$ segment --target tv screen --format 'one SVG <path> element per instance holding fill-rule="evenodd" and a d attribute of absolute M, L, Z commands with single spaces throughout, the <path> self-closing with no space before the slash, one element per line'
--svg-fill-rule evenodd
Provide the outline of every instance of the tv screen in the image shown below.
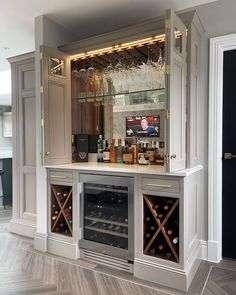
<path fill-rule="evenodd" d="M 160 137 L 160 115 L 156 116 L 150 116 L 152 115 L 148 116 L 132 116 L 126 117 L 126 137 L 130 137 L 134 136 L 141 137 Z"/>

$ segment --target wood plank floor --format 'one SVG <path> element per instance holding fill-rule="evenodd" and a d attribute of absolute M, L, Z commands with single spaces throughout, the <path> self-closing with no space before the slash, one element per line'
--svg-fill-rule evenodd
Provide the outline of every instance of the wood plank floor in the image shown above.
<path fill-rule="evenodd" d="M 196 295 L 236 295 L 236 261 L 224 261 L 219 264 L 202 263 L 188 292 L 189 293 L 185 293 L 158 285 L 137 279 L 131 275 L 102 267 L 86 261 L 76 261 L 65 259 L 52 255 L 39 252 L 34 250 L 32 240 L 8 233 L 8 223 L 0 223 L 0 295 L 32 295 L 30 294 L 43 295 L 181 295 L 185 294 Z"/>

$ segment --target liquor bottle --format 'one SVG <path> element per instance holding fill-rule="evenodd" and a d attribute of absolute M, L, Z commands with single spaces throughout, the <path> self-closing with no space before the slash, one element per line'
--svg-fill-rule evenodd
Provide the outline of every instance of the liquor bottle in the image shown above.
<path fill-rule="evenodd" d="M 132 140 L 131 148 L 133 149 L 133 160 L 134 164 L 137 164 L 138 162 L 137 155 L 138 157 L 138 150 L 137 141 L 136 137 L 133 137 Z"/>
<path fill-rule="evenodd" d="M 123 163 L 127 162 L 126 161 L 126 157 L 128 160 L 128 143 L 126 140 L 125 145 L 123 151 Z"/>
<path fill-rule="evenodd" d="M 73 133 L 72 136 L 72 162 L 76 162 L 76 152 L 75 141 L 75 137 Z"/>
<path fill-rule="evenodd" d="M 138 163 L 141 165 L 149 165 L 149 158 L 147 152 L 147 144 L 146 142 L 142 142 L 141 145 L 138 155 Z"/>
<path fill-rule="evenodd" d="M 103 150 L 103 162 L 105 163 L 109 163 L 110 161 L 110 152 L 108 140 L 105 140 L 105 148 Z"/>
<path fill-rule="evenodd" d="M 161 142 L 159 142 L 159 149 L 158 156 L 156 161 L 158 165 L 162 165 L 163 167 L 164 163 L 164 156 L 165 152 L 164 143 L 163 141 Z"/>
<path fill-rule="evenodd" d="M 117 154 L 117 163 L 123 163 L 123 146 L 121 144 L 121 139 L 118 139 Z"/>
<path fill-rule="evenodd" d="M 151 144 L 148 145 L 147 150 L 147 154 L 149 158 L 150 165 L 152 165 L 156 164 L 156 153 L 155 142 L 153 141 L 152 140 Z"/>
<path fill-rule="evenodd" d="M 125 157 L 123 155 L 124 163 L 127 164 L 133 164 L 134 162 L 134 152 L 130 142 L 128 142 L 128 145 L 127 143 L 125 151 L 124 153 Z"/>
<path fill-rule="evenodd" d="M 115 144 L 115 139 L 112 139 L 112 143 L 110 147 L 110 162 L 112 163 L 116 163 L 117 161 L 117 150 Z"/>
<path fill-rule="evenodd" d="M 102 135 L 99 135 L 99 138 L 97 144 L 97 162 L 103 162 L 103 144 Z"/>

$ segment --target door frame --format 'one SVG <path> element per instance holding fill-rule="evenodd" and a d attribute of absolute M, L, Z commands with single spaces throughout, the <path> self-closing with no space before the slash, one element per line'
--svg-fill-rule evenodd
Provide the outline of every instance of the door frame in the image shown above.
<path fill-rule="evenodd" d="M 236 49 L 236 33 L 213 38 L 210 39 L 209 85 L 209 125 L 208 134 L 209 138 L 208 153 L 208 226 L 208 260 L 217 263 L 222 259 L 222 155 L 223 123 L 223 57 L 225 51 L 234 50 Z"/>

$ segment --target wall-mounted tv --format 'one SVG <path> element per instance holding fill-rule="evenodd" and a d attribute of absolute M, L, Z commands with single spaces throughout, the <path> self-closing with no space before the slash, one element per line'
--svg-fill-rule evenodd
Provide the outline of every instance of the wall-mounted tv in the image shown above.
<path fill-rule="evenodd" d="M 126 117 L 126 137 L 130 137 L 134 136 L 139 137 L 155 137 L 160 138 L 162 131 L 161 121 L 162 119 L 160 114 L 156 115 L 138 116 L 132 116 Z"/>

